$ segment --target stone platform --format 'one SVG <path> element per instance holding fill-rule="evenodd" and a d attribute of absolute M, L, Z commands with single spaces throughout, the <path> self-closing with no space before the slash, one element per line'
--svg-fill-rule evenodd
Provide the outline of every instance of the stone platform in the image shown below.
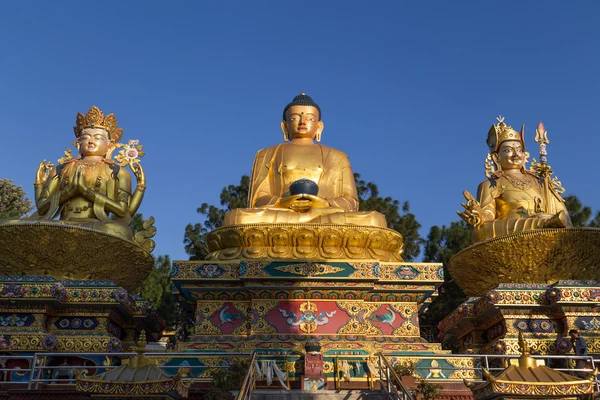
<path fill-rule="evenodd" d="M 317 338 L 321 343 L 324 356 L 347 355 L 369 356 L 381 351 L 389 354 L 406 352 L 441 353 L 441 345 L 429 343 L 420 337 L 418 314 L 443 280 L 442 264 L 429 263 L 380 262 L 373 260 L 344 259 L 333 261 L 268 260 L 254 261 L 174 261 L 172 277 L 178 293 L 195 313 L 195 335 L 187 342 L 180 344 L 180 350 L 221 350 L 230 352 L 256 350 L 266 354 L 304 354 L 304 344 L 309 339 Z"/>

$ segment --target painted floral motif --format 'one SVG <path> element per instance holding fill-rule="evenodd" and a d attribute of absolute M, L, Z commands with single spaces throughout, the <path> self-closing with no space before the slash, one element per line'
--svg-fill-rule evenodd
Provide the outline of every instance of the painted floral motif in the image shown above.
<path fill-rule="evenodd" d="M 63 284 L 59 282 L 52 285 L 52 286 L 50 290 L 53 297 L 58 298 L 56 299 L 61 299 L 68 295 Z"/>
<path fill-rule="evenodd" d="M 120 352 L 122 349 L 122 343 L 119 339 L 115 338 L 111 338 L 107 344 L 108 350 L 110 352 Z"/>
<path fill-rule="evenodd" d="M 204 264 L 197 267 L 194 271 L 200 276 L 206 278 L 217 278 L 223 275 L 226 271 L 221 266 L 214 264 Z"/>
<path fill-rule="evenodd" d="M 16 314 L 12 314 L 14 315 L 6 316 L 0 316 L 0 326 L 14 326 L 21 327 L 29 325 L 28 322 L 33 322 L 29 320 L 31 319 L 30 318 L 33 320 L 33 316 L 32 318 L 31 315 L 24 315 L 20 316 Z"/>
<path fill-rule="evenodd" d="M 54 350 L 57 346 L 57 340 L 54 336 L 50 335 L 48 335 L 43 338 L 41 343 L 43 348 L 46 350 L 50 351 Z"/>
<path fill-rule="evenodd" d="M 28 292 L 28 288 L 21 285 L 13 284 L 8 284 L 4 285 L 0 294 L 3 296 L 10 298 L 15 297 L 21 298 L 22 297 Z"/>
<path fill-rule="evenodd" d="M 123 288 L 120 288 L 113 292 L 113 296 L 115 299 L 116 300 L 121 303 L 125 302 L 128 298 L 128 294 L 127 290 Z"/>
<path fill-rule="evenodd" d="M 419 274 L 419 271 L 412 266 L 406 265 L 400 265 L 394 272 L 397 277 L 401 279 L 405 279 L 408 280 L 416 278 Z"/>
<path fill-rule="evenodd" d="M 321 311 L 317 316 L 317 306 L 309 301 L 300 305 L 300 315 L 296 316 L 294 312 L 287 312 L 286 310 L 280 309 L 279 310 L 284 318 L 286 318 L 286 324 L 293 326 L 299 326 L 300 330 L 307 333 L 313 332 L 320 326 L 327 324 L 329 320 L 337 311 L 325 312 L 327 311 Z"/>
<path fill-rule="evenodd" d="M 305 276 L 317 276 L 336 273 L 344 271 L 344 268 L 333 266 L 327 264 L 307 263 L 303 263 L 299 264 L 294 264 L 279 266 L 275 267 L 274 269 L 282 272 L 289 273 L 296 275 Z"/>
<path fill-rule="evenodd" d="M 246 262 L 240 262 L 239 269 L 239 273 L 241 278 L 242 277 L 246 275 L 248 271 L 248 266 Z"/>
<path fill-rule="evenodd" d="M 544 296 L 546 303 L 551 304 L 555 303 L 561 300 L 562 296 L 562 290 L 558 288 L 551 287 L 545 292 Z"/>

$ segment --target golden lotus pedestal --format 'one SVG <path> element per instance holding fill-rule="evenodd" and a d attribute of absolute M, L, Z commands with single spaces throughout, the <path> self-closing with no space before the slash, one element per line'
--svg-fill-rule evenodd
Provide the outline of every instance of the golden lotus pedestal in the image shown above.
<path fill-rule="evenodd" d="M 553 283 L 559 280 L 598 280 L 600 276 L 600 229 L 592 228 L 570 228 L 566 229 L 542 229 L 508 235 L 487 240 L 471 246 L 455 255 L 448 264 L 450 274 L 468 296 L 481 296 L 500 283 Z"/>
<path fill-rule="evenodd" d="M 369 259 L 381 261 L 402 262 L 402 252 L 403 238 L 398 232 L 385 228 L 355 225 L 313 224 L 253 224 L 230 226 L 217 229 L 208 234 L 207 243 L 211 252 L 207 258 L 209 260 L 249 260 L 272 259 L 301 260 L 331 260 L 350 259 L 354 260 Z"/>
<path fill-rule="evenodd" d="M 154 261 L 151 255 L 135 243 L 114 235 L 83 227 L 54 222 L 20 222 L 17 223 L 0 224 L 0 274 L 12 276 L 51 276 L 59 280 L 110 280 L 130 291 L 136 290 L 153 268 Z"/>
<path fill-rule="evenodd" d="M 128 292 L 137 288 L 153 266 L 153 257 L 134 243 L 112 235 L 90 229 L 58 223 L 26 222 L 13 223 L 4 221 L 0 227 L 0 351 L 25 356 L 40 352 L 81 353 L 81 356 L 49 356 L 46 365 L 55 366 L 66 361 L 68 365 L 102 365 L 107 361 L 106 357 L 86 353 L 108 353 L 128 351 L 141 331 L 145 331 L 154 341 L 160 337 L 164 323 L 158 316 L 150 303 Z M 9 359 L 5 368 L 31 368 L 30 359 Z M 16 370 L 8 373 L 8 381 L 29 380 L 29 373 L 20 373 Z"/>
<path fill-rule="evenodd" d="M 459 253 L 448 262 L 450 274 L 470 298 L 440 323 L 444 344 L 463 353 L 470 352 L 484 354 L 518 354 L 518 335 L 523 333 L 530 348 L 538 354 L 560 354 L 569 351 L 568 330 L 577 328 L 586 339 L 590 353 L 600 353 L 600 312 L 597 307 L 600 296 L 600 229 L 584 228 L 544 229 L 504 236 L 473 245 Z"/>

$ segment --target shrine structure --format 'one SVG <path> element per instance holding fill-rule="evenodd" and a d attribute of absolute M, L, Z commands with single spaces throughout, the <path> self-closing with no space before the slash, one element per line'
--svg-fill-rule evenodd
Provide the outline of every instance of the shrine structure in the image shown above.
<path fill-rule="evenodd" d="M 445 344 L 461 353 L 486 354 L 519 354 L 519 338 L 521 334 L 531 354 L 552 355 L 568 354 L 573 347 L 567 333 L 572 329 L 579 330 L 586 340 L 588 353 L 600 353 L 600 331 L 598 266 L 600 262 L 600 230 L 595 228 L 573 228 L 564 202 L 560 195 L 565 191 L 547 163 L 548 136 L 543 123 L 538 124 L 535 140 L 539 144 L 540 163 L 534 159 L 530 169 L 525 168 L 529 154 L 525 150 L 524 130 L 516 132 L 499 117 L 498 123 L 489 130 L 487 141 L 490 152 L 486 160 L 486 180 L 479 186 L 477 198 L 465 191 L 464 211 L 458 214 L 473 227 L 473 244 L 451 259 L 448 267 L 451 275 L 470 298 L 440 323 L 441 335 Z"/>
<path fill-rule="evenodd" d="M 79 353 L 79 356 L 49 356 L 40 361 L 49 366 L 63 365 L 69 373 L 62 378 L 72 377 L 72 370 L 66 366 L 96 366 L 111 365 L 110 354 L 129 351 L 142 331 L 154 341 L 160 337 L 164 322 L 158 316 L 150 303 L 131 293 L 140 285 L 153 267 L 153 218 L 143 222 L 142 230 L 133 235 L 129 225 L 142 200 L 146 187 L 145 174 L 139 160 L 144 154 L 138 140 L 130 140 L 127 144 L 119 143 L 123 133 L 113 113 L 105 116 L 95 105 L 85 115 L 78 112 L 75 129 L 77 155 L 68 149 L 56 166 L 44 160 L 39 166 L 34 186 L 37 211 L 27 218 L 0 220 L 0 351 L 12 357 L 4 361 L 4 367 L 12 369 L 4 374 L 4 381 L 29 381 L 34 353 Z M 36 378 L 51 380 L 59 369 L 45 371 Z M 134 191 L 128 166 L 138 182 Z"/>

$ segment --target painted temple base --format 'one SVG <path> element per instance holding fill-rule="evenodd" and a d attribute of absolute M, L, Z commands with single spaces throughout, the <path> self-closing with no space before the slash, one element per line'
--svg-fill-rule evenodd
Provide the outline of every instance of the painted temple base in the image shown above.
<path fill-rule="evenodd" d="M 315 338 L 321 343 L 323 356 L 350 355 L 370 356 L 382 351 L 387 353 L 410 352 L 430 353 L 441 352 L 441 345 L 429 343 L 420 337 L 418 313 L 443 279 L 441 264 L 419 263 L 401 263 L 349 260 L 323 261 L 295 261 L 277 260 L 243 261 L 234 262 L 214 261 L 174 261 L 172 278 L 180 295 L 195 312 L 195 335 L 187 342 L 179 344 L 180 349 L 239 351 L 259 350 L 269 354 L 304 354 L 305 341 Z"/>
<path fill-rule="evenodd" d="M 440 337 L 448 348 L 453 348 L 463 354 L 519 354 L 518 337 L 522 332 L 532 354 L 573 354 L 568 336 L 569 329 L 578 329 L 587 342 L 589 353 L 595 354 L 600 353 L 600 285 L 598 281 L 567 281 L 551 284 L 508 283 L 499 285 L 481 297 L 471 297 L 441 322 L 441 332 Z"/>
<path fill-rule="evenodd" d="M 107 280 L 57 280 L 48 276 L 1 276 L 0 281 L 0 351 L 5 354 L 16 356 L 27 356 L 36 353 L 50 352 L 55 353 L 82 353 L 78 356 L 50 356 L 45 359 L 45 365 L 56 366 L 63 364 L 68 365 L 102 365 L 108 361 L 106 357 L 95 355 L 86 356 L 86 353 L 113 353 L 129 351 L 140 332 L 144 331 L 154 341 L 160 337 L 164 322 L 159 318 L 150 304 L 137 296 L 128 294 L 126 290 Z M 25 369 L 31 367 L 29 359 L 6 359 L 7 367 Z M 3 380 L 14 381 L 27 381 L 30 375 L 14 370 Z M 48 374 L 47 379 L 54 378 Z"/>
<path fill-rule="evenodd" d="M 276 259 L 285 260 L 333 260 L 350 259 L 356 260 L 365 259 L 372 259 L 382 261 L 401 262 L 403 239 L 399 233 L 390 229 L 370 226 L 354 225 L 318 224 L 305 223 L 299 224 L 284 223 L 280 224 L 253 224 L 229 226 L 216 229 L 208 234 L 207 242 L 210 252 L 207 260 L 229 260 L 233 261 L 246 260 Z"/>
<path fill-rule="evenodd" d="M 0 223 L 0 270 L 3 274 L 12 276 L 19 275 L 51 276 L 57 279 L 82 280 L 112 280 L 132 292 L 148 275 L 154 264 L 153 256 L 136 243 L 110 234 L 88 228 L 65 224 L 59 221 L 47 222 L 28 222 L 10 223 L 6 220 Z"/>
<path fill-rule="evenodd" d="M 592 228 L 564 228 L 562 229 L 542 229 L 512 234 L 487 240 L 473 245 L 460 252 L 450 260 L 448 267 L 450 274 L 468 296 L 481 296 L 500 283 L 553 283 L 559 280 L 596 280 L 600 275 L 600 229 Z"/>

